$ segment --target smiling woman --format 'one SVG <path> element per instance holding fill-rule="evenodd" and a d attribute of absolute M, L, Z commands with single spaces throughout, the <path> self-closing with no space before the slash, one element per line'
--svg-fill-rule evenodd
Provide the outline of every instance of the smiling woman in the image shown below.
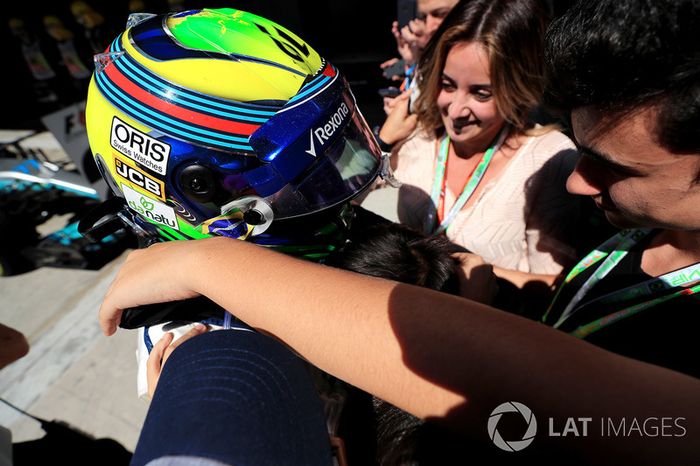
<path fill-rule="evenodd" d="M 379 134 L 383 142 L 394 143 L 395 175 L 403 184 L 399 196 L 398 214 L 400 221 L 428 233 L 445 233 L 454 242 L 460 244 L 490 263 L 501 268 L 541 274 L 558 274 L 574 255 L 568 236 L 576 219 L 577 201 L 565 191 L 565 181 L 576 161 L 575 145 L 565 136 L 549 127 L 537 127 L 528 117 L 538 105 L 543 89 L 542 43 L 548 16 L 538 0 L 520 0 L 509 2 L 475 0 L 458 3 L 439 28 L 428 47 L 431 52 L 421 66 L 420 95 L 416 103 L 417 128 L 412 132 L 416 117 L 408 116 L 406 105 L 397 105 Z"/>

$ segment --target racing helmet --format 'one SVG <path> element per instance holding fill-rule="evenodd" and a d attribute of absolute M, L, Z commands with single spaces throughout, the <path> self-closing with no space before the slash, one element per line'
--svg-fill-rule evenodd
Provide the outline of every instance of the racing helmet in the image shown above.
<path fill-rule="evenodd" d="M 367 188 L 387 165 L 346 81 L 330 63 L 292 32 L 262 17 L 231 8 L 194 10 L 163 15 L 132 14 L 126 28 L 95 61 L 96 68 L 89 87 L 86 111 L 86 123 L 90 147 L 98 167 L 114 194 L 123 199 L 134 222 L 162 240 L 226 236 L 269 245 L 299 243 L 302 229 L 319 236 L 328 233 L 327 219 L 346 216 L 343 206 Z M 283 235 L 275 225 L 283 222 L 289 226 Z"/>

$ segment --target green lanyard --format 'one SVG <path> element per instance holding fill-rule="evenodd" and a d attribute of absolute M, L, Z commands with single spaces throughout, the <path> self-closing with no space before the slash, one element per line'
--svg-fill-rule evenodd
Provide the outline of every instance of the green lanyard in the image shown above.
<path fill-rule="evenodd" d="M 659 292 L 672 288 L 682 287 L 700 282 L 700 262 L 689 266 L 607 294 L 588 302 L 586 306 L 593 303 L 610 304 L 640 297 L 658 295 L 648 300 L 613 313 L 577 328 L 571 334 L 579 338 L 583 338 L 607 326 L 676 297 L 696 294 L 700 289 L 700 285 L 684 288 L 663 296 L 658 296 Z M 604 243 L 588 255 L 572 269 L 559 289 L 542 319 L 544 322 L 560 295 L 562 289 L 581 273 L 604 258 L 603 264 L 587 279 L 568 304 L 553 327 L 558 328 L 579 309 L 578 305 L 586 294 L 616 266 L 627 254 L 631 248 L 652 231 L 651 229 L 634 229 L 622 231 Z"/>
<path fill-rule="evenodd" d="M 441 234 L 445 232 L 456 216 L 473 194 L 483 177 L 492 159 L 495 152 L 501 147 L 508 133 L 509 125 L 506 124 L 501 130 L 494 144 L 485 152 L 476 168 L 470 177 L 461 194 L 439 226 L 433 232 L 433 227 L 440 199 L 445 193 L 445 174 L 449 152 L 450 140 L 448 136 L 444 136 L 440 144 L 438 152 L 436 172 L 431 191 L 431 198 L 433 206 L 435 206 L 435 212 L 431 212 L 427 215 L 424 228 L 427 233 Z"/>
<path fill-rule="evenodd" d="M 688 288 L 684 288 L 673 293 L 646 301 L 610 314 L 587 324 L 580 326 L 570 334 L 578 338 L 584 338 L 614 323 L 623 319 L 634 315 L 644 310 L 675 298 L 681 296 L 687 296 L 695 294 L 700 291 L 700 284 Z"/>

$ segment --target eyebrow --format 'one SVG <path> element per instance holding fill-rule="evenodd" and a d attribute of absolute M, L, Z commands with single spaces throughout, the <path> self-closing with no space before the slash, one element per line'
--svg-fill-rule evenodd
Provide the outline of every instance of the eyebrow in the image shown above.
<path fill-rule="evenodd" d="M 446 7 L 439 7 L 427 12 L 426 17 L 428 13 L 429 14 L 433 16 L 445 16 L 449 13 L 451 9 Z"/>
<path fill-rule="evenodd" d="M 492 88 L 492 84 L 488 83 L 489 84 L 473 84 L 468 87 L 471 89 L 475 89 L 479 90 L 481 89 L 485 89 L 490 91 Z M 445 80 L 450 81 L 451 84 L 456 84 L 456 81 L 448 75 L 443 72 L 442 74 L 441 72 L 441 79 Z"/>
<path fill-rule="evenodd" d="M 601 164 L 621 172 L 632 175 L 638 175 L 642 173 L 637 168 L 615 162 L 609 155 L 595 150 L 576 141 L 575 144 L 580 153 L 590 157 Z"/>

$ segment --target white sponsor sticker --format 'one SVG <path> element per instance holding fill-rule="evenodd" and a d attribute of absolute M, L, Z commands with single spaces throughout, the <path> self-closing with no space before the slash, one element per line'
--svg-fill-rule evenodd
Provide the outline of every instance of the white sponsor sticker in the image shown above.
<path fill-rule="evenodd" d="M 330 117 L 326 123 L 316 128 L 312 128 L 310 132 L 310 147 L 305 152 L 317 158 L 316 150 L 315 139 L 322 145 L 326 143 L 343 124 L 350 112 L 345 102 L 342 102 L 338 108 Z"/>
<path fill-rule="evenodd" d="M 114 116 L 113 120 L 110 139 L 111 146 L 122 154 L 126 156 L 150 170 L 161 175 L 165 175 L 168 160 L 171 149 L 169 145 L 157 140 L 134 128 L 122 121 L 118 118 Z"/>
<path fill-rule="evenodd" d="M 116 172 L 119 176 L 154 195 L 161 200 L 165 200 L 164 193 L 164 186 L 163 182 L 149 175 L 142 171 L 128 165 L 121 159 L 115 155 L 114 159 Z"/>
<path fill-rule="evenodd" d="M 164 225 L 179 231 L 177 220 L 174 209 L 145 195 L 139 193 L 127 185 L 121 184 L 121 188 L 124 194 L 130 208 L 142 216 L 156 223 Z"/>

